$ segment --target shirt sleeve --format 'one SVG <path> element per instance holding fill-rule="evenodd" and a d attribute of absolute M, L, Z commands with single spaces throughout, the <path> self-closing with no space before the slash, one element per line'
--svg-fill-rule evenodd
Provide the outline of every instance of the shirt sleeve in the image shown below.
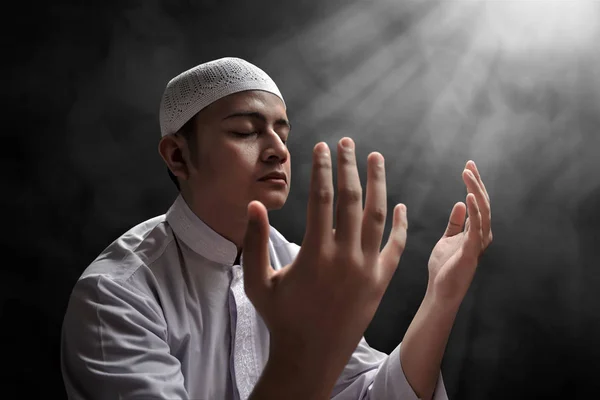
<path fill-rule="evenodd" d="M 340 400 L 419 400 L 406 378 L 401 366 L 400 357 L 400 343 L 389 355 L 371 348 L 363 337 L 350 359 L 333 389 L 331 399 Z M 440 372 L 432 400 L 448 400 L 446 391 L 440 370 Z"/>
<path fill-rule="evenodd" d="M 170 352 L 167 342 L 167 328 L 160 308 L 155 300 L 135 289 L 101 276 L 93 276 L 80 279 L 72 292 L 63 323 L 61 341 L 61 366 L 67 395 L 70 400 L 161 399 L 187 399 L 180 363 Z"/>

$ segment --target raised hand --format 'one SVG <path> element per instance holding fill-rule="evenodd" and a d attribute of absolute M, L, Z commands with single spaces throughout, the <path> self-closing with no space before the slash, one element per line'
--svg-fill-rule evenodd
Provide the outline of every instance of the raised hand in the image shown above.
<path fill-rule="evenodd" d="M 271 269 L 268 250 L 269 224 L 266 208 L 258 201 L 251 202 L 248 207 L 249 222 L 243 246 L 244 262 L 244 281 L 246 293 L 270 330 L 271 338 L 270 361 L 294 370 L 312 369 L 314 378 L 324 385 L 323 394 L 332 388 L 371 320 L 396 269 L 406 243 L 407 219 L 405 205 L 399 204 L 394 209 L 393 224 L 388 241 L 380 253 L 380 248 L 386 217 L 386 182 L 383 156 L 379 153 L 370 153 L 368 160 L 366 204 L 363 211 L 361 185 L 358 173 L 353 140 L 344 137 L 338 144 L 338 199 L 336 207 L 336 229 L 333 230 L 333 201 L 332 164 L 327 145 L 319 142 L 314 149 L 306 229 L 300 252 L 292 263 L 277 271 Z"/>
<path fill-rule="evenodd" d="M 463 171 L 462 176 L 467 188 L 466 205 L 461 202 L 456 203 L 452 209 L 447 227 L 443 235 L 434 248 L 431 254 L 428 265 L 429 273 L 429 285 L 428 290 L 432 290 L 438 298 L 448 301 L 461 302 L 464 297 L 473 278 L 480 256 L 492 241 L 490 199 L 484 184 L 474 162 L 470 160 Z M 469 217 L 465 220 L 467 208 Z"/>

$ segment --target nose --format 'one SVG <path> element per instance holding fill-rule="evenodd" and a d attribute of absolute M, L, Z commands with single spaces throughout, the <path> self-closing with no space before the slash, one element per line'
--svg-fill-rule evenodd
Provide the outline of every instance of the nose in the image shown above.
<path fill-rule="evenodd" d="M 288 154 L 288 149 L 286 145 L 278 134 L 273 131 L 267 133 L 268 138 L 268 142 L 267 147 L 263 153 L 263 159 L 268 162 L 278 162 L 282 164 L 287 161 Z"/>

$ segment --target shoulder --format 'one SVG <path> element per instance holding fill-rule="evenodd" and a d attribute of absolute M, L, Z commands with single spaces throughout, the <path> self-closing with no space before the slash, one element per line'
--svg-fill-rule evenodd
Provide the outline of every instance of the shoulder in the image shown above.
<path fill-rule="evenodd" d="M 74 284 L 70 297 L 70 301 L 81 301 L 89 304 L 119 302 L 126 299 L 129 304 L 143 298 L 144 303 L 155 297 L 157 282 L 153 268 L 160 264 L 169 246 L 173 241 L 173 234 L 165 223 L 165 216 L 161 215 L 147 220 L 132 227 L 116 239 L 101 252 L 92 263 L 87 266 Z"/>
<path fill-rule="evenodd" d="M 167 246 L 173 240 L 172 234 L 165 223 L 165 215 L 160 215 L 132 227 L 107 246 L 83 272 L 79 279 L 90 278 L 96 276 L 102 276 L 110 280 L 119 281 L 125 281 L 141 267 L 152 263 L 164 252 Z"/>

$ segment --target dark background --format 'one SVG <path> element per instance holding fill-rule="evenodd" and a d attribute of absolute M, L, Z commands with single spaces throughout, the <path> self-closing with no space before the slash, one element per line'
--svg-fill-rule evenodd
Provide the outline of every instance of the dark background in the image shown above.
<path fill-rule="evenodd" d="M 467 159 L 476 160 L 491 197 L 494 240 L 484 257 L 454 325 L 442 367 L 450 399 L 582 399 L 600 391 L 600 261 L 600 97 L 599 2 L 563 8 L 538 0 L 536 8 L 508 9 L 491 0 L 350 2 L 306 0 L 286 3 L 267 0 L 244 2 L 142 0 L 102 2 L 14 2 L 5 10 L 2 39 L 7 76 L 4 116 L 2 169 L 5 173 L 1 316 L 4 374 L 3 395 L 12 398 L 65 398 L 59 363 L 60 327 L 71 288 L 85 267 L 115 238 L 137 223 L 165 212 L 177 195 L 157 151 L 159 136 L 158 105 L 167 80 L 198 63 L 225 56 L 242 57 L 264 69 L 280 85 L 294 128 L 288 144 L 292 155 L 292 190 L 284 209 L 270 213 L 271 224 L 296 244 L 302 242 L 312 146 L 323 139 L 332 148 L 343 135 L 356 140 L 361 177 L 365 183 L 367 154 L 377 149 L 386 157 L 389 213 L 398 201 L 408 205 L 410 226 L 407 250 L 365 338 L 373 347 L 389 353 L 401 340 L 425 292 L 429 252 L 444 230 L 452 205 L 466 194 L 460 175 Z"/>

